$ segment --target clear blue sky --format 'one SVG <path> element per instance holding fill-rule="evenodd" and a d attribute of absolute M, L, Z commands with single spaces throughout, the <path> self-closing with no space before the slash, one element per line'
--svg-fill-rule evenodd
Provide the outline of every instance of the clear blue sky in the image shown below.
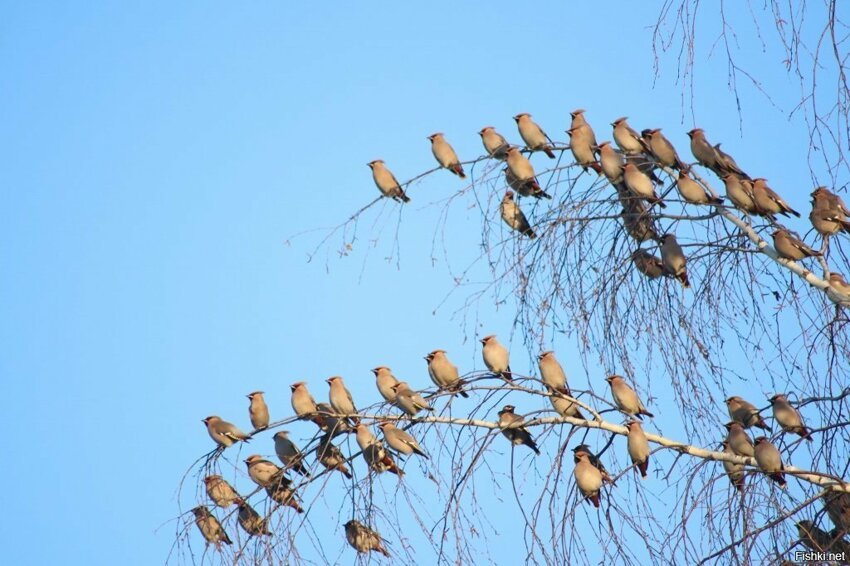
<path fill-rule="evenodd" d="M 687 156 L 686 130 L 699 124 L 749 169 L 759 171 L 798 208 L 805 211 L 811 187 L 799 121 L 784 118 L 797 88 L 776 71 L 768 76 L 779 110 L 747 91 L 741 131 L 719 54 L 698 74 L 694 123 L 671 68 L 656 81 L 652 75 L 649 26 L 655 21 L 655 7 L 626 1 L 618 8 L 552 2 L 529 10 L 516 3 L 340 4 L 278 3 L 87 3 L 35 2 L 5 5 L 0 32 L 0 370 L 4 386 L 0 411 L 13 432 L 5 437 L 5 465 L 0 468 L 0 534 L 7 564 L 154 564 L 163 562 L 172 543 L 175 517 L 175 490 L 184 470 L 212 445 L 199 419 L 215 413 L 247 427 L 246 392 L 265 389 L 274 418 L 290 413 L 288 384 L 302 378 L 323 398 L 327 375 L 343 374 L 357 399 L 377 400 L 370 368 L 385 363 L 419 387 L 429 385 L 422 356 L 435 347 L 447 348 L 464 371 L 482 367 L 474 333 L 497 333 L 509 341 L 513 307 L 478 307 L 466 327 L 451 316 L 461 296 L 432 314 L 450 287 L 445 261 L 430 262 L 439 207 L 422 208 L 461 186 L 447 172 L 414 187 L 400 227 L 400 266 L 388 262 L 398 205 L 383 207 L 381 243 L 372 248 L 374 213 L 364 219 L 351 257 L 305 262 L 316 235 L 285 242 L 296 232 L 334 225 L 377 195 L 366 162 L 383 157 L 401 180 L 434 166 L 426 135 L 442 130 L 464 159 L 482 154 L 477 130 L 489 124 L 518 141 L 511 116 L 526 110 L 555 138 L 564 139 L 571 109 L 583 107 L 603 140 L 613 117 L 629 115 L 636 127 L 661 126 Z M 451 217 L 461 224 L 450 231 L 458 266 L 478 255 L 481 220 L 477 210 L 460 208 Z M 778 64 L 742 38 L 744 59 L 758 65 Z M 354 561 L 337 528 L 329 555 Z M 504 541 L 491 548 L 492 557 L 517 557 Z M 586 376 L 577 359 L 568 370 L 580 388 Z M 514 354 L 521 372 L 531 367 L 527 355 Z M 555 343 L 568 360 L 576 346 Z M 256 449 L 271 455 L 270 440 Z M 496 466 L 509 466 L 504 451 Z M 298 439 L 312 431 L 295 427 Z"/>

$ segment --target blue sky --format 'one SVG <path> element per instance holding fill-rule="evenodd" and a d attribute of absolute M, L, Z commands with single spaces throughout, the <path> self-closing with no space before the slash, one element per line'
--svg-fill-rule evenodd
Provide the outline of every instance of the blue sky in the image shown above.
<path fill-rule="evenodd" d="M 720 55 L 701 63 L 693 120 L 672 67 L 656 81 L 651 69 L 650 35 L 656 9 L 628 2 L 601 14 L 597 3 L 568 7 L 555 1 L 528 11 L 516 3 L 402 5 L 394 3 L 324 5 L 260 3 L 42 3 L 6 5 L 0 31 L 0 196 L 0 371 L 4 385 L 2 413 L 17 433 L 7 435 L 0 527 L 9 564 L 147 564 L 163 562 L 172 543 L 175 514 L 177 484 L 186 468 L 212 445 L 199 419 L 215 413 L 247 427 L 247 392 L 265 389 L 274 419 L 290 413 L 288 383 L 303 379 L 323 398 L 325 376 L 343 374 L 357 399 L 378 400 L 369 368 L 387 364 L 420 388 L 429 384 L 422 356 L 435 347 L 445 347 L 464 370 L 482 368 L 475 333 L 511 337 L 512 306 L 479 305 L 465 326 L 451 315 L 464 297 L 454 297 L 432 314 L 451 287 L 445 261 L 430 262 L 440 207 L 425 207 L 462 185 L 447 173 L 427 180 L 410 191 L 414 201 L 401 212 L 398 255 L 388 263 L 398 205 L 383 203 L 362 222 L 350 257 L 306 260 L 321 233 L 290 239 L 295 233 L 334 225 L 377 195 L 366 162 L 382 157 L 401 180 L 434 166 L 426 135 L 442 130 L 464 160 L 482 154 L 477 130 L 491 124 L 516 141 L 512 115 L 527 110 L 554 137 L 564 140 L 570 110 L 583 106 L 599 134 L 616 116 L 629 115 L 636 126 L 660 125 L 687 155 L 686 130 L 699 124 L 749 169 L 761 171 L 792 204 L 805 211 L 811 187 L 799 119 L 787 121 L 797 87 L 779 72 L 764 73 L 778 109 L 745 88 L 744 121 L 740 126 Z M 449 233 L 459 267 L 478 255 L 481 220 L 477 209 L 453 210 Z M 777 67 L 776 58 L 740 37 L 743 61 Z M 582 386 L 585 372 L 576 361 L 569 374 Z M 576 345 L 555 343 L 569 360 Z M 353 552 L 339 544 L 343 562 L 353 562 Z M 530 368 L 527 356 L 514 354 L 518 365 Z"/>

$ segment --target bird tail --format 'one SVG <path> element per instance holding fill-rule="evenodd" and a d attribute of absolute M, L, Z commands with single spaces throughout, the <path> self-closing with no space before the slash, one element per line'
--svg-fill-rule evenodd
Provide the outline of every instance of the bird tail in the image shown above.
<path fill-rule="evenodd" d="M 597 174 L 602 174 L 602 170 L 601 165 L 597 162 L 595 161 L 588 164 L 588 166 L 594 170 Z"/>
<path fill-rule="evenodd" d="M 762 419 L 759 415 L 757 422 L 753 425 L 769 432 L 771 431 L 771 429 L 766 423 L 763 418 Z"/>
<path fill-rule="evenodd" d="M 644 415 L 651 418 L 654 418 L 654 414 L 651 413 L 644 408 L 642 408 L 639 412 L 638 414 L 640 415 Z"/>
<path fill-rule="evenodd" d="M 461 164 L 457 163 L 451 166 L 452 173 L 453 171 L 458 177 L 463 178 L 461 179 L 466 178 L 466 177 L 465 173 Z"/>
<path fill-rule="evenodd" d="M 373 549 L 385 556 L 385 557 L 390 558 L 391 556 L 389 552 L 381 545 L 380 545 Z"/>
<path fill-rule="evenodd" d="M 769 477 L 778 484 L 781 488 L 785 488 L 787 484 L 786 480 L 784 478 L 784 473 L 779 472 L 769 474 Z"/>
<path fill-rule="evenodd" d="M 647 477 L 648 465 L 648 458 L 642 462 L 638 463 L 638 468 L 640 472 L 642 479 L 646 479 Z"/>
<path fill-rule="evenodd" d="M 811 435 L 811 431 L 807 428 L 802 426 L 798 433 L 801 437 L 809 441 L 813 441 L 813 437 Z"/>
<path fill-rule="evenodd" d="M 556 157 L 552 150 L 549 146 L 544 146 L 543 150 L 547 156 L 551 159 L 555 159 Z"/>
<path fill-rule="evenodd" d="M 600 498 L 598 493 L 597 493 L 588 497 L 588 498 L 594 506 L 597 510 L 600 506 Z"/>
<path fill-rule="evenodd" d="M 508 367 L 506 371 L 502 372 L 501 372 L 500 376 L 507 380 L 512 381 L 512 375 L 510 367 Z"/>
<path fill-rule="evenodd" d="M 536 239 L 537 235 L 533 230 L 531 227 L 525 229 L 522 233 L 531 239 Z"/>
<path fill-rule="evenodd" d="M 340 463 L 337 468 L 337 470 L 344 474 L 348 479 L 352 479 L 353 477 L 350 471 L 344 464 Z"/>
<path fill-rule="evenodd" d="M 846 232 L 850 233 L 850 221 L 845 220 L 841 219 L 837 219 L 841 225 L 843 230 Z"/>
<path fill-rule="evenodd" d="M 683 272 L 676 276 L 676 277 L 680 282 L 684 288 L 690 288 L 690 283 L 686 271 L 683 271 Z"/>
<path fill-rule="evenodd" d="M 399 189 L 399 197 L 404 203 L 408 203 L 411 200 L 402 189 Z"/>

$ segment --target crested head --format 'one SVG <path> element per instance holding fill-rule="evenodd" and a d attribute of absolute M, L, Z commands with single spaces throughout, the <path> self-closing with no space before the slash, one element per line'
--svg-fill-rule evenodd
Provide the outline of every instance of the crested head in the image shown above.
<path fill-rule="evenodd" d="M 328 378 L 325 381 L 329 384 L 333 383 L 335 381 L 339 380 L 341 381 L 342 380 L 341 376 L 332 376 Z"/>
<path fill-rule="evenodd" d="M 492 126 L 486 126 L 479 130 L 478 134 L 482 136 L 485 134 L 490 130 L 494 130 L 495 128 Z"/>
<path fill-rule="evenodd" d="M 693 129 L 687 132 L 687 135 L 692 138 L 695 136 L 699 136 L 705 132 L 702 128 L 693 128 Z"/>
<path fill-rule="evenodd" d="M 222 479 L 220 475 L 214 474 L 205 477 L 204 480 L 205 483 L 211 483 Z"/>
<path fill-rule="evenodd" d="M 773 403 L 782 400 L 786 400 L 786 395 L 782 393 L 778 393 L 768 398 L 769 401 Z"/>
<path fill-rule="evenodd" d="M 489 335 L 484 337 L 479 341 L 483 344 L 486 344 L 495 339 L 497 335 L 493 334 L 495 335 Z"/>
<path fill-rule="evenodd" d="M 262 460 L 262 456 L 254 454 L 256 455 L 251 455 L 247 457 L 244 461 L 245 463 L 250 464 L 257 461 Z"/>
<path fill-rule="evenodd" d="M 623 116 L 614 120 L 611 124 L 611 125 L 615 127 L 623 123 L 625 123 L 628 118 L 629 117 Z"/>
<path fill-rule="evenodd" d="M 506 413 L 513 413 L 515 410 L 515 406 L 508 404 L 509 405 L 505 405 L 499 413 L 499 414 Z"/>
<path fill-rule="evenodd" d="M 438 138 L 443 137 L 444 134 L 441 132 L 435 132 L 426 138 L 432 141 Z"/>
<path fill-rule="evenodd" d="M 286 438 L 288 437 L 289 431 L 287 430 L 277 431 L 273 436 L 273 438 Z"/>
<path fill-rule="evenodd" d="M 256 391 L 249 393 L 246 397 L 252 400 L 255 396 L 259 397 L 262 397 L 264 393 L 264 391 Z"/>
<path fill-rule="evenodd" d="M 553 351 L 549 350 L 550 351 L 542 351 L 538 356 L 538 360 L 542 360 L 544 358 L 555 355 Z"/>
<path fill-rule="evenodd" d="M 616 374 L 612 374 L 605 378 L 605 379 L 608 383 L 612 383 L 617 380 L 621 380 L 624 379 L 620 376 Z"/>
<path fill-rule="evenodd" d="M 575 117 L 584 113 L 585 113 L 585 110 L 581 108 L 580 108 L 570 112 L 570 116 Z"/>
<path fill-rule="evenodd" d="M 302 387 L 306 386 L 306 382 L 302 381 L 297 381 L 299 382 L 295 382 L 290 385 L 291 390 L 294 391 L 299 388 Z"/>
<path fill-rule="evenodd" d="M 755 445 L 756 445 L 768 442 L 767 438 L 764 436 L 760 436 L 755 438 L 754 439 L 753 441 Z"/>
<path fill-rule="evenodd" d="M 530 117 L 532 116 L 528 113 L 524 112 L 522 113 L 520 113 L 514 116 L 513 119 L 518 122 L 521 119 L 525 117 L 531 118 Z"/>
<path fill-rule="evenodd" d="M 733 402 L 737 402 L 741 401 L 741 397 L 737 396 L 731 396 L 724 401 L 728 404 L 729 404 Z"/>
<path fill-rule="evenodd" d="M 222 420 L 218 416 L 214 415 L 210 415 L 203 419 L 202 418 L 202 422 L 209 424 L 210 422 L 214 422 Z"/>
<path fill-rule="evenodd" d="M 381 159 L 376 159 L 366 164 L 371 168 L 373 168 L 376 166 L 384 163 L 385 162 Z"/>

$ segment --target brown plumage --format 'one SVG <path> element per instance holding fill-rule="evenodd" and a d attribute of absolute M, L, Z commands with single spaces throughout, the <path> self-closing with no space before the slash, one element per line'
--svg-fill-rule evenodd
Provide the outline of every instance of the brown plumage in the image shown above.
<path fill-rule="evenodd" d="M 249 442 L 250 436 L 239 429 L 231 423 L 223 420 L 219 416 L 211 415 L 202 420 L 206 427 L 211 438 L 221 447 L 226 448 L 231 446 L 238 441 Z"/>
<path fill-rule="evenodd" d="M 389 558 L 391 556 L 383 544 L 383 540 L 378 532 L 364 525 L 356 520 L 353 519 L 344 524 L 346 539 L 349 544 L 359 553 L 367 553 L 371 551 L 377 552 Z"/>
<path fill-rule="evenodd" d="M 793 209 L 774 191 L 768 186 L 765 178 L 755 178 L 752 184 L 752 192 L 754 201 L 761 214 L 772 218 L 776 215 L 793 215 L 800 218 L 800 213 Z"/>
<path fill-rule="evenodd" d="M 807 440 L 812 441 L 813 439 L 808 429 L 804 424 L 801 416 L 797 410 L 789 402 L 786 395 L 780 393 L 774 395 L 768 399 L 771 403 L 775 421 L 779 424 L 783 431 L 795 434 Z"/>
<path fill-rule="evenodd" d="M 618 375 L 611 375 L 605 379 L 609 383 L 614 401 L 617 407 L 623 412 L 628 415 L 634 416 L 640 419 L 642 414 L 649 417 L 655 417 L 645 407 L 635 391 L 628 385 L 623 377 Z"/>
<path fill-rule="evenodd" d="M 240 499 L 237 503 L 239 509 L 237 519 L 241 527 L 249 534 L 253 536 L 271 536 L 272 533 L 268 530 L 268 526 L 267 519 L 262 518 L 248 503 Z"/>
<path fill-rule="evenodd" d="M 750 428 L 754 426 L 769 431 L 771 430 L 759 413 L 758 409 L 753 405 L 739 396 L 732 396 L 726 399 L 727 410 L 732 420 L 741 424 L 746 428 Z"/>
<path fill-rule="evenodd" d="M 551 199 L 552 197 L 541 188 L 537 183 L 536 179 L 526 180 L 519 180 L 508 166 L 503 169 L 507 186 L 517 192 L 520 196 L 527 197 L 533 197 L 538 199 L 543 198 Z"/>
<path fill-rule="evenodd" d="M 466 176 L 458 157 L 451 145 L 445 139 L 443 133 L 437 132 L 427 137 L 431 142 L 432 153 L 440 166 L 450 171 L 461 178 L 465 178 Z"/>
<path fill-rule="evenodd" d="M 603 483 L 602 473 L 590 462 L 588 453 L 580 452 L 576 454 L 576 464 L 574 470 L 574 477 L 579 490 L 585 498 L 589 500 L 595 508 L 600 508 L 600 493 Z"/>
<path fill-rule="evenodd" d="M 680 170 L 676 184 L 679 193 L 686 202 L 693 204 L 716 204 L 718 205 L 723 203 L 723 199 L 709 194 L 707 190 L 694 180 L 689 177 L 685 169 Z"/>
<path fill-rule="evenodd" d="M 531 118 L 530 113 L 520 113 L 513 117 L 517 125 L 520 135 L 528 148 L 532 151 L 543 151 L 550 159 L 554 159 L 555 155 L 552 150 L 552 142 L 541 128 Z"/>
<path fill-rule="evenodd" d="M 265 392 L 261 391 L 256 391 L 246 395 L 250 402 L 249 409 L 249 415 L 251 423 L 255 430 L 261 430 L 267 428 L 270 420 L 268 408 L 263 396 Z"/>
<path fill-rule="evenodd" d="M 732 484 L 739 492 L 743 492 L 745 484 L 745 466 L 737 463 L 724 460 L 722 463 L 725 471 Z M 722 444 L 724 454 L 737 455 L 730 446 L 728 440 L 726 440 Z"/>
<path fill-rule="evenodd" d="M 655 191 L 654 185 L 650 178 L 637 167 L 634 163 L 627 161 L 623 167 L 623 179 L 625 185 L 633 195 L 646 200 L 652 204 L 656 204 L 665 209 L 666 205 Z"/>
<path fill-rule="evenodd" d="M 585 454 L 592 465 L 598 469 L 604 482 L 616 485 L 614 480 L 605 467 L 598 456 L 585 444 L 579 444 L 573 448 L 574 458 L 576 464 L 579 460 L 579 454 Z"/>
<path fill-rule="evenodd" d="M 848 218 L 850 213 L 840 197 L 831 192 L 826 187 L 820 186 L 811 193 L 812 199 L 812 210 L 809 217 L 815 229 L 821 236 L 826 237 L 833 235 L 840 231 L 850 232 L 850 222 Z"/>
<path fill-rule="evenodd" d="M 648 278 L 653 279 L 660 277 L 665 273 L 662 260 L 654 255 L 641 248 L 633 251 L 631 258 L 637 270 Z"/>
<path fill-rule="evenodd" d="M 631 128 L 627 122 L 627 117 L 620 117 L 611 123 L 613 130 L 613 138 L 618 147 L 627 155 L 637 155 L 648 151 L 643 140 L 638 132 Z"/>
<path fill-rule="evenodd" d="M 571 139 L 570 144 L 570 149 L 577 163 L 586 171 L 588 167 L 592 168 L 596 173 L 602 173 L 602 168 L 596 160 L 595 152 L 596 144 L 591 131 L 582 126 L 581 127 L 571 128 L 567 131 Z"/>
<path fill-rule="evenodd" d="M 213 543 L 217 549 L 221 549 L 221 543 L 231 545 L 232 541 L 216 517 L 204 506 L 199 506 L 192 509 L 192 512 L 195 518 L 195 522 L 202 535 L 208 544 Z"/>
<path fill-rule="evenodd" d="M 534 240 L 537 236 L 531 227 L 525 215 L 514 200 L 514 194 L 512 190 L 507 190 L 502 200 L 500 207 L 501 216 L 506 225 L 512 229 Z"/>
<path fill-rule="evenodd" d="M 650 454 L 650 450 L 647 438 L 639 422 L 631 419 L 626 425 L 628 429 L 627 450 L 631 459 L 633 464 L 637 466 L 636 471 L 640 472 L 642 479 L 646 479 L 647 475 Z"/>
<path fill-rule="evenodd" d="M 483 144 L 488 155 L 493 158 L 503 161 L 506 157 L 509 145 L 505 138 L 500 134 L 491 126 L 486 126 L 479 131 Z"/>
<path fill-rule="evenodd" d="M 400 184 L 392 173 L 385 165 L 383 160 L 380 159 L 371 161 L 367 164 L 372 171 L 373 179 L 383 196 L 391 198 L 397 201 L 410 202 L 410 198 L 405 193 Z"/>
<path fill-rule="evenodd" d="M 760 469 L 767 474 L 769 478 L 775 482 L 782 488 L 786 488 L 786 482 L 784 478 L 784 465 L 781 460 L 781 455 L 778 449 L 764 436 L 759 436 L 754 441 L 754 457 Z"/>
<path fill-rule="evenodd" d="M 676 279 L 686 288 L 690 287 L 686 266 L 687 259 L 673 234 L 667 234 L 662 238 L 661 251 L 661 257 L 664 270 L 667 274 Z"/>
<path fill-rule="evenodd" d="M 511 405 L 505 405 L 502 410 L 498 412 L 499 420 L 499 425 L 504 436 L 514 445 L 524 445 L 530 447 L 538 456 L 540 453 L 537 445 L 530 433 L 522 424 L 525 419 L 520 415 L 515 414 L 515 407 Z"/>
<path fill-rule="evenodd" d="M 209 475 L 204 478 L 205 489 L 210 499 L 219 507 L 225 508 L 233 504 L 238 500 L 240 496 L 230 484 L 219 475 Z"/>
<path fill-rule="evenodd" d="M 677 169 L 683 169 L 687 166 L 679 159 L 677 152 L 672 144 L 661 132 L 661 128 L 657 128 L 642 131 L 643 137 L 650 152 L 656 159 L 660 163 L 665 166 Z"/>
<path fill-rule="evenodd" d="M 345 457 L 337 446 L 332 443 L 330 436 L 324 435 L 319 442 L 315 452 L 317 460 L 328 470 L 336 470 L 342 473 L 347 479 L 352 479 L 352 475 L 345 463 Z"/>
<path fill-rule="evenodd" d="M 772 233 L 775 248 L 779 256 L 786 259 L 798 261 L 810 257 L 822 256 L 821 252 L 815 250 L 809 246 L 795 234 L 783 227 L 780 227 Z"/>
<path fill-rule="evenodd" d="M 752 192 L 752 183 L 733 173 L 728 173 L 722 177 L 724 182 L 726 191 L 726 195 L 735 207 L 749 214 L 757 214 L 759 211 L 754 201 L 754 196 Z"/>

